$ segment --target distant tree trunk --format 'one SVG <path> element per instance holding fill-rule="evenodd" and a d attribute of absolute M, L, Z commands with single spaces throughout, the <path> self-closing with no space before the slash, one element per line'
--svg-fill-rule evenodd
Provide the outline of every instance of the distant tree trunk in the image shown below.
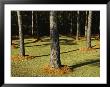
<path fill-rule="evenodd" d="M 51 67 L 55 68 L 59 68 L 61 65 L 60 56 L 60 52 L 59 39 L 59 34 L 57 28 L 57 20 L 56 16 L 57 18 L 56 13 L 55 11 L 51 11 L 50 14 L 50 31 L 51 45 L 51 49 L 50 62 Z"/>
<path fill-rule="evenodd" d="M 86 14 L 85 23 L 85 37 L 87 37 L 87 33 L 88 23 L 88 12 L 86 10 Z"/>
<path fill-rule="evenodd" d="M 32 37 L 33 35 L 33 10 L 32 12 Z"/>
<path fill-rule="evenodd" d="M 38 23 L 38 14 L 39 13 L 35 12 L 35 23 L 36 21 L 35 25 L 36 29 L 36 33 L 37 41 L 40 39 L 39 36 Z"/>
<path fill-rule="evenodd" d="M 19 31 L 19 35 L 20 47 L 20 56 L 25 56 L 25 51 L 24 44 L 24 40 L 22 28 L 21 24 L 22 26 L 21 20 L 21 16 L 19 11 L 17 11 L 18 23 Z"/>
<path fill-rule="evenodd" d="M 76 36 L 76 40 L 79 40 L 79 11 L 77 11 L 77 29 Z"/>
<path fill-rule="evenodd" d="M 72 36 L 73 28 L 73 12 L 71 12 L 70 17 L 70 33 Z"/>
<path fill-rule="evenodd" d="M 91 48 L 91 30 L 92 18 L 92 11 L 89 11 L 88 19 L 88 23 L 87 36 L 87 48 Z"/>

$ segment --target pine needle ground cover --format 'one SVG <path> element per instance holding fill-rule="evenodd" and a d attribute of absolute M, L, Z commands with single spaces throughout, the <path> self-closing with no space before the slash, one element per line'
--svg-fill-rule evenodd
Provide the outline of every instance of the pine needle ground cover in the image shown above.
<path fill-rule="evenodd" d="M 80 40 L 76 42 L 72 37 L 62 36 L 60 36 L 60 56 L 62 65 L 61 69 L 52 69 L 49 67 L 50 59 L 50 38 L 48 37 L 44 37 L 40 39 L 42 40 L 36 41 L 37 40 L 32 38 L 24 39 L 26 55 L 25 57 L 20 57 L 19 54 L 19 40 L 13 40 L 12 43 L 13 43 L 11 47 L 11 76 L 14 77 L 99 77 L 100 75 L 100 43 L 98 39 L 92 38 L 92 48 L 90 49 L 86 49 L 86 42 L 85 38 L 80 38 Z"/>

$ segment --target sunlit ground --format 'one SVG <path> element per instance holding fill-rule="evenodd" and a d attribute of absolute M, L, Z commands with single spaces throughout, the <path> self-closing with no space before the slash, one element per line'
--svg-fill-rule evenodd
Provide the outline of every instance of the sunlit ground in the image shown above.
<path fill-rule="evenodd" d="M 44 68 L 48 66 L 50 61 L 50 38 L 48 37 L 41 38 L 41 40 L 36 42 L 35 39 L 25 39 L 25 45 L 26 57 L 22 58 L 19 57 L 19 41 L 17 40 L 13 40 L 13 44 L 11 48 L 12 48 L 11 53 L 12 57 L 11 60 L 11 75 L 15 77 L 19 77 L 17 76 L 24 77 L 33 77 L 31 76 L 39 77 L 44 76 L 42 77 L 52 76 L 77 77 L 99 77 L 100 75 L 100 42 L 94 38 L 92 38 L 92 49 L 86 50 L 86 42 L 84 38 L 82 38 L 78 41 L 76 42 L 72 37 L 62 36 L 60 38 L 60 53 L 61 61 L 62 65 L 66 65 L 66 66 L 71 68 L 71 71 L 66 73 L 55 73 L 57 74 L 47 73 L 45 72 Z"/>

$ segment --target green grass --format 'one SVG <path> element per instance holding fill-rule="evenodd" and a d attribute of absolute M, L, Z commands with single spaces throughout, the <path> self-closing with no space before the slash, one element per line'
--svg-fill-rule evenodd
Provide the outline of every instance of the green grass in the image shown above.
<path fill-rule="evenodd" d="M 73 69 L 73 71 L 69 73 L 61 75 L 57 75 L 57 76 L 70 77 L 99 77 L 100 75 L 100 49 L 98 48 L 94 50 L 88 51 L 82 51 L 78 50 L 81 48 L 85 48 L 86 46 L 86 41 L 83 39 L 79 40 L 76 44 L 76 42 L 73 38 L 65 36 L 61 36 L 60 39 L 60 53 L 61 61 L 62 65 L 67 65 Z M 25 45 L 26 55 L 33 56 L 34 56 L 34 58 L 29 60 L 15 61 L 12 60 L 11 63 L 11 75 L 15 77 L 29 77 L 34 76 L 38 77 L 40 76 L 44 76 L 48 77 L 53 75 L 51 75 L 47 74 L 42 71 L 42 68 L 47 65 L 49 65 L 50 57 L 50 39 L 49 37 L 45 37 L 41 39 L 43 40 L 37 41 L 39 42 L 35 42 L 34 43 L 35 39 L 25 39 Z M 13 40 L 13 43 L 16 44 L 17 48 L 12 48 L 11 53 L 12 56 L 15 56 L 19 54 L 19 45 L 18 47 L 19 41 L 17 40 Z M 95 46 L 100 41 L 93 39 L 92 42 L 92 46 Z M 55 74 L 54 76 L 56 76 Z"/>

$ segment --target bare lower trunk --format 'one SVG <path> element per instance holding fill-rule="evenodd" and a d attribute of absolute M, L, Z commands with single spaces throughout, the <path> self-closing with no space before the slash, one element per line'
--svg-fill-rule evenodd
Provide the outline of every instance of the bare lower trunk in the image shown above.
<path fill-rule="evenodd" d="M 55 68 L 59 68 L 61 65 L 60 56 L 60 52 L 59 39 L 59 34 L 57 29 L 57 25 L 56 21 L 57 23 L 56 12 L 52 11 L 50 13 L 50 30 L 51 44 L 51 49 L 50 62 L 51 67 Z"/>
<path fill-rule="evenodd" d="M 71 14 L 70 18 L 71 16 L 70 21 L 71 21 L 70 26 L 71 26 L 70 29 L 70 33 L 72 36 L 73 28 L 73 12 L 71 12 L 70 16 Z"/>
<path fill-rule="evenodd" d="M 88 12 L 86 10 L 86 14 L 85 25 L 85 37 L 87 37 L 87 33 L 88 23 Z"/>
<path fill-rule="evenodd" d="M 87 36 L 87 48 L 91 48 L 91 30 L 92 18 L 92 11 L 89 11 L 88 19 L 88 23 Z"/>
<path fill-rule="evenodd" d="M 24 44 L 24 40 L 22 28 L 21 23 L 21 16 L 19 11 L 17 11 L 18 23 L 19 31 L 19 35 L 20 47 L 20 56 L 25 56 L 25 51 Z"/>
<path fill-rule="evenodd" d="M 76 36 L 76 40 L 79 40 L 79 11 L 77 11 L 77 29 Z"/>
<path fill-rule="evenodd" d="M 39 13 L 35 12 L 35 18 L 36 24 L 35 22 L 36 31 L 36 35 L 37 41 L 41 38 L 39 36 L 38 23 L 38 14 Z"/>
<path fill-rule="evenodd" d="M 33 10 L 32 12 L 32 37 L 33 35 Z"/>

